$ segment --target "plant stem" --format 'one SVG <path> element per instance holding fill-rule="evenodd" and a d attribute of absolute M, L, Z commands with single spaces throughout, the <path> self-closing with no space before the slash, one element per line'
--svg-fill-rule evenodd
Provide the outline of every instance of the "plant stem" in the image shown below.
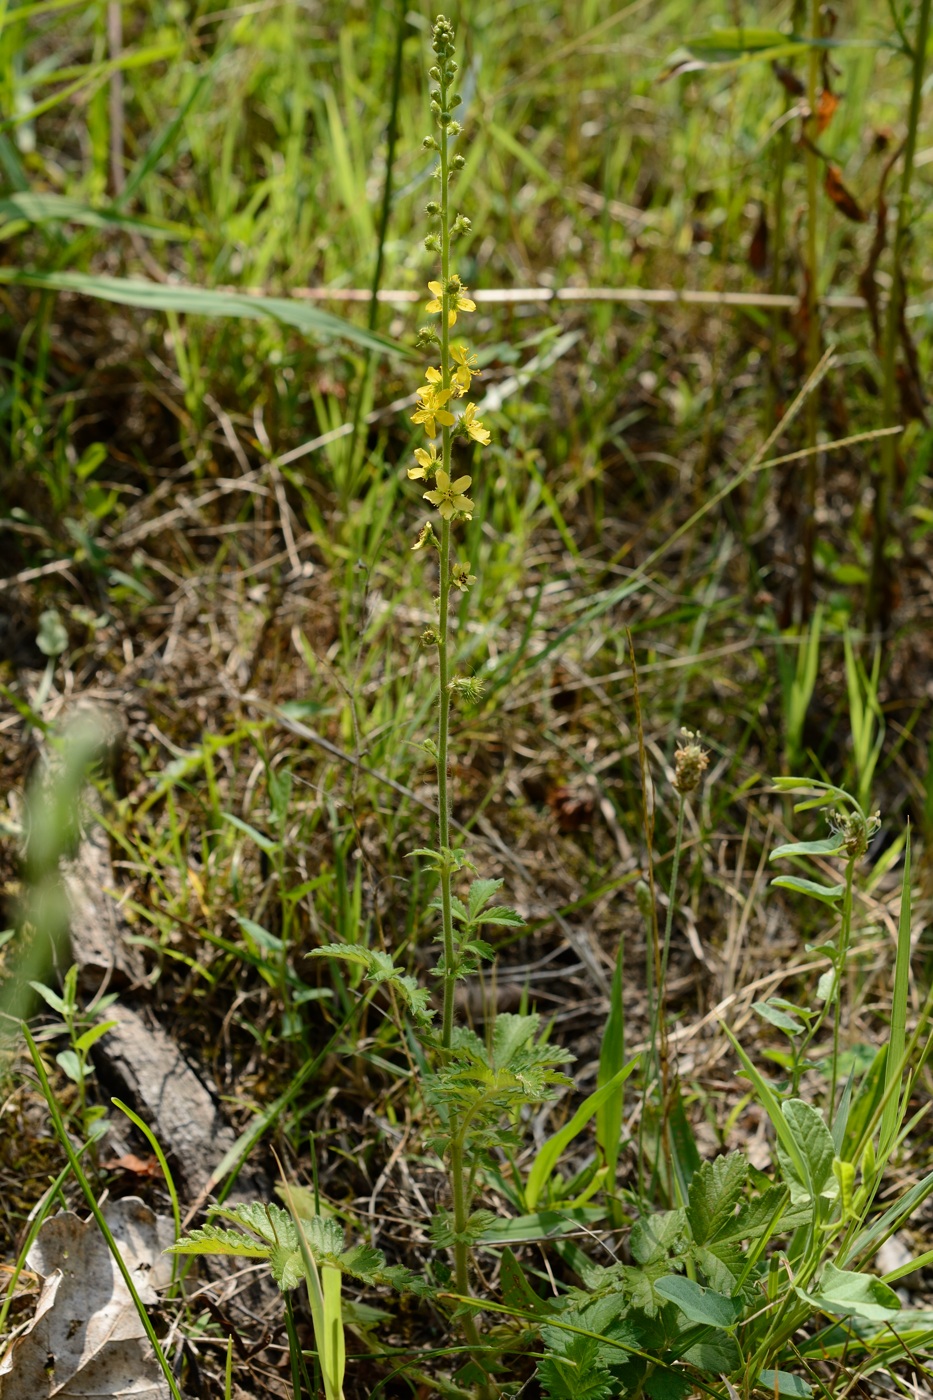
<path fill-rule="evenodd" d="M 891 287 L 885 321 L 882 405 L 882 427 L 894 426 L 895 418 L 896 374 L 896 350 L 905 294 L 904 266 L 910 229 L 911 202 L 910 198 L 930 24 L 931 0 L 921 0 L 913 51 L 913 74 L 902 178 L 894 243 Z M 894 486 L 897 437 L 892 435 L 882 439 L 875 491 L 873 555 L 867 607 L 869 623 L 883 620 L 888 609 L 888 584 L 885 551 Z"/>
<path fill-rule="evenodd" d="M 837 1083 L 842 999 L 842 981 L 846 966 L 851 932 L 855 859 L 849 859 L 846 866 L 845 891 L 843 905 L 842 920 L 836 966 L 832 1060 L 831 1065 L 831 1089 L 829 1103 L 829 1121 L 831 1125 L 834 1114 Z"/>
<path fill-rule="evenodd" d="M 451 1137 L 450 1156 L 450 1172 L 452 1191 L 454 1232 L 459 1236 L 466 1231 L 469 1212 L 469 1205 L 464 1156 L 464 1125 L 460 1125 L 456 1136 Z M 463 1297 L 470 1295 L 470 1254 L 468 1242 L 458 1238 L 454 1245 L 455 1282 L 456 1290 Z M 480 1340 L 474 1317 L 470 1313 L 463 1318 L 464 1333 L 470 1346 L 479 1348 Z"/>
<path fill-rule="evenodd" d="M 439 844 L 444 855 L 450 848 L 449 819 L 448 764 L 450 705 L 449 644 L 450 542 L 451 527 L 449 519 L 443 519 L 441 531 L 438 634 L 439 684 L 440 689 L 437 752 L 437 772 L 439 819 Z M 440 153 L 441 213 L 440 218 L 442 295 L 441 300 L 441 369 L 443 390 L 450 390 L 448 303 L 448 283 L 450 274 L 449 177 L 448 127 L 442 122 L 440 128 Z M 442 1046 L 446 1051 L 450 1048 L 453 1028 L 456 975 L 451 895 L 451 869 L 445 859 L 441 871 L 441 889 L 444 960 Z M 451 470 L 451 435 L 449 426 L 442 426 L 442 466 L 449 479 Z M 447 82 L 442 78 L 442 105 L 447 108 Z"/>
<path fill-rule="evenodd" d="M 811 0 L 810 15 L 810 40 L 807 93 L 810 115 L 807 124 L 806 168 L 807 174 L 807 235 L 806 256 L 807 280 L 807 373 L 812 375 L 820 359 L 819 284 L 817 212 L 819 193 L 819 157 L 814 146 L 816 136 L 820 54 L 815 45 L 821 34 L 820 0 Z M 801 621 L 805 621 L 809 614 L 812 598 L 818 454 L 812 452 L 806 461 L 803 536 L 803 560 L 801 576 Z M 808 397 L 806 409 L 806 447 L 812 449 L 816 445 L 818 422 L 818 398 L 815 392 Z"/>

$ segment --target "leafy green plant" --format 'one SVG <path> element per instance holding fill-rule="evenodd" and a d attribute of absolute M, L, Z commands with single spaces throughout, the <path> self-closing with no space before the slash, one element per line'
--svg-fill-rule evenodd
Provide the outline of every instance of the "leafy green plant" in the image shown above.
<path fill-rule="evenodd" d="M 245 1258 L 266 1260 L 271 1275 L 284 1295 L 304 1281 L 308 1292 L 317 1354 L 326 1400 L 342 1400 L 346 1357 L 342 1295 L 342 1281 L 346 1276 L 373 1286 L 382 1284 L 418 1289 L 418 1281 L 403 1268 L 387 1266 L 382 1252 L 363 1244 L 346 1248 L 344 1230 L 332 1216 L 314 1212 L 314 1201 L 310 1194 L 284 1186 L 287 1210 L 273 1203 L 252 1203 L 214 1209 L 213 1215 L 234 1224 L 235 1230 L 212 1222 L 178 1239 L 168 1252 L 176 1255 Z"/>
<path fill-rule="evenodd" d="M 68 1046 L 55 1055 L 56 1063 L 76 1086 L 78 1095 L 78 1116 L 83 1134 L 92 1138 L 100 1136 L 107 1129 L 106 1110 L 102 1104 L 88 1104 L 87 1087 L 94 1073 L 90 1057 L 92 1046 L 114 1026 L 117 1022 L 99 1019 L 117 1000 L 117 993 L 98 994 L 86 1007 L 82 1007 L 78 995 L 77 984 L 79 968 L 73 964 L 64 976 L 61 995 L 40 981 L 29 981 L 31 987 L 60 1019 L 61 1025 L 46 1027 L 38 1038 L 40 1042 L 67 1036 Z"/>

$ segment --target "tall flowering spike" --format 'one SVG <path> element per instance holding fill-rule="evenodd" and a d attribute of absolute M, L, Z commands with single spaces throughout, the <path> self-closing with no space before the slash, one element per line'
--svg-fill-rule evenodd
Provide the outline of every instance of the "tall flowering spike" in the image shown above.
<path fill-rule="evenodd" d="M 461 474 L 452 460 L 454 442 L 458 440 L 469 450 L 471 469 L 476 447 L 489 445 L 490 434 L 478 417 L 475 403 L 456 404 L 469 394 L 473 378 L 479 374 L 476 355 L 464 340 L 451 341 L 450 332 L 461 317 L 477 309 L 464 284 L 450 265 L 452 242 L 471 233 L 471 220 L 459 211 L 452 218 L 449 195 L 450 183 L 465 163 L 463 155 L 453 152 L 452 144 L 462 130 L 452 116 L 462 99 L 453 89 L 458 68 L 454 60 L 455 36 L 453 25 L 445 16 L 437 16 L 431 36 L 435 62 L 431 69 L 430 107 L 437 133 L 425 137 L 423 145 L 437 153 L 438 161 L 434 174 L 439 184 L 439 195 L 425 206 L 431 228 L 424 245 L 440 255 L 439 275 L 428 281 L 427 312 L 437 320 L 418 332 L 417 344 L 434 355 L 440 350 L 440 366 L 430 365 L 425 372 L 425 382 L 417 391 L 417 406 L 410 419 L 430 440 L 427 447 L 415 448 L 416 465 L 407 467 L 408 478 L 433 483 L 433 489 L 423 493 L 441 517 L 442 597 L 452 586 L 463 591 L 465 578 L 473 579 L 469 569 L 454 576 L 450 563 L 449 536 L 443 533 L 459 521 L 472 519 L 474 504 L 466 494 L 472 478 Z M 444 628 L 440 629 L 438 645 L 443 646 Z M 440 451 L 434 445 L 440 435 Z"/>

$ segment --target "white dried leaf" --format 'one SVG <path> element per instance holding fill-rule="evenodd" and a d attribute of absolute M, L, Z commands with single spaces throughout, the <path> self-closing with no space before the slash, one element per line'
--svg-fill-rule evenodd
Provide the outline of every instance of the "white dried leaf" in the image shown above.
<path fill-rule="evenodd" d="M 86 1223 L 72 1212 L 61 1212 L 44 1223 L 27 1257 L 27 1266 L 45 1280 L 34 1317 L 0 1362 L 0 1400 L 137 1400 L 169 1400 L 170 1392 L 119 1268 L 93 1219 Z M 157 1301 L 157 1289 L 171 1281 L 171 1263 L 161 1252 L 173 1241 L 172 1221 L 157 1216 L 139 1198 L 128 1198 L 105 1205 L 103 1213 L 144 1304 Z"/>

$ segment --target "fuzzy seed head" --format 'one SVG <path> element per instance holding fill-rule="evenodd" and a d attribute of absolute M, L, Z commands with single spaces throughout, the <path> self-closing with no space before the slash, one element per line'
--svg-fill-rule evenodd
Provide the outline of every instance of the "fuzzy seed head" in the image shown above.
<path fill-rule="evenodd" d="M 682 796 L 697 790 L 709 762 L 709 755 L 697 742 L 698 735 L 683 727 L 680 731 L 680 741 L 674 756 L 674 773 L 673 786 Z"/>

